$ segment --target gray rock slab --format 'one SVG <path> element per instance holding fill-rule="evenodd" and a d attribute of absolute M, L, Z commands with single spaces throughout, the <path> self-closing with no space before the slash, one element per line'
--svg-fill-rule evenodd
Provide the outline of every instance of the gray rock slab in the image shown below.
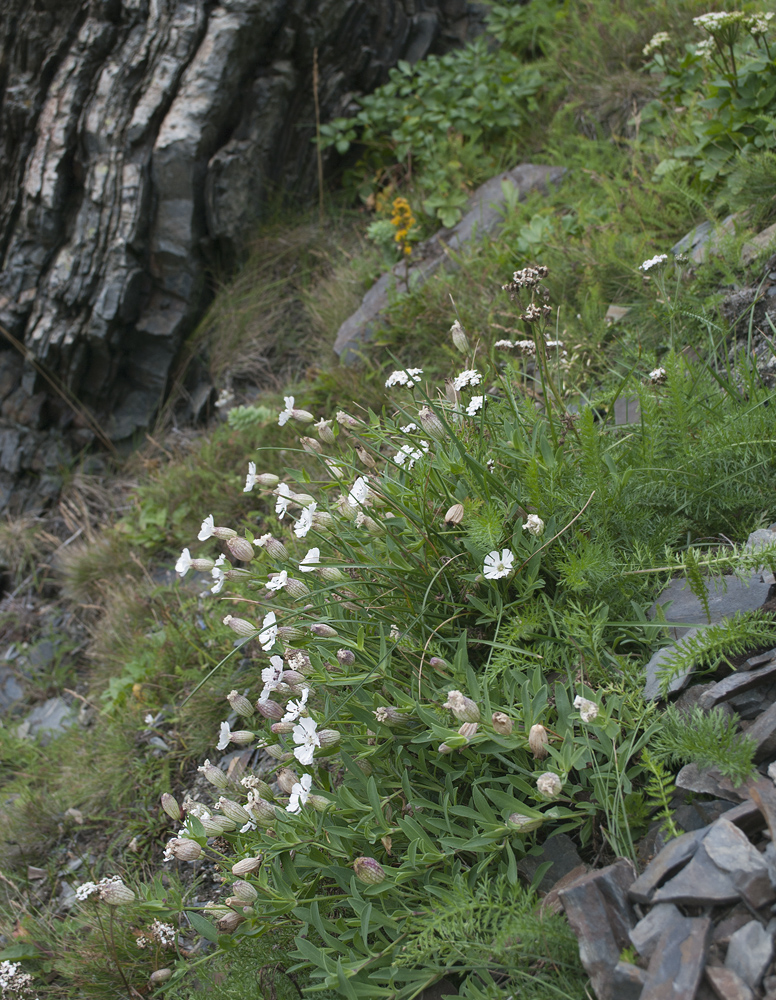
<path fill-rule="evenodd" d="M 749 263 L 767 249 L 776 239 L 776 224 L 773 224 L 754 236 L 743 245 L 741 251 L 741 263 L 745 265 Z"/>
<path fill-rule="evenodd" d="M 756 920 L 752 920 L 734 933 L 731 937 L 724 966 L 733 971 L 752 989 L 756 989 L 772 961 L 774 944 L 773 935 Z"/>
<path fill-rule="evenodd" d="M 707 259 L 708 255 L 717 249 L 724 238 L 734 233 L 738 214 L 731 214 L 717 224 L 708 220 L 696 227 L 672 247 L 672 253 L 676 254 L 683 253 L 690 257 L 691 261 L 696 264 L 702 263 Z"/>
<path fill-rule="evenodd" d="M 700 601 L 692 592 L 686 579 L 682 577 L 674 579 L 661 594 L 648 613 L 650 618 L 654 618 L 656 607 L 661 606 L 667 622 L 682 623 L 670 629 L 671 638 L 678 639 L 685 635 L 692 626 L 716 623 L 739 612 L 758 609 L 766 602 L 772 582 L 771 575 L 756 572 L 744 581 L 732 575 L 706 580 L 706 589 L 711 618 L 707 619 L 706 613 Z"/>
<path fill-rule="evenodd" d="M 682 690 L 687 684 L 694 669 L 692 665 L 679 672 L 672 671 L 671 666 L 676 656 L 680 655 L 685 643 L 691 640 L 700 630 L 696 628 L 683 630 L 683 636 L 677 642 L 656 651 L 645 666 L 646 677 L 643 693 L 644 700 L 652 701 Z M 663 678 L 667 673 L 670 678 L 669 682 L 663 688 Z"/>
<path fill-rule="evenodd" d="M 776 678 L 776 659 L 763 666 L 749 671 L 732 674 L 715 684 L 701 695 L 698 702 L 699 706 L 706 710 L 741 693 L 764 684 Z"/>
<path fill-rule="evenodd" d="M 648 914 L 629 932 L 630 939 L 638 954 L 646 959 L 650 958 L 660 938 L 673 924 L 677 924 L 684 920 L 683 916 L 675 905 L 670 903 L 653 905 Z"/>
<path fill-rule="evenodd" d="M 613 977 L 614 971 L 620 960 L 621 951 L 630 945 L 629 931 L 635 926 L 636 918 L 628 898 L 628 890 L 635 878 L 634 866 L 624 858 L 605 868 L 585 875 L 571 886 L 558 893 L 570 924 L 578 939 L 580 959 L 591 979 L 598 1000 L 617 1000 Z"/>
<path fill-rule="evenodd" d="M 13 673 L 5 667 L 0 667 L 0 713 L 5 712 L 24 697 L 24 691 Z"/>
<path fill-rule="evenodd" d="M 646 971 L 628 962 L 619 961 L 611 973 L 612 996 L 618 1000 L 640 1000 L 646 978 Z"/>
<path fill-rule="evenodd" d="M 550 862 L 551 866 L 545 873 L 538 887 L 539 892 L 549 892 L 557 882 L 573 870 L 578 868 L 583 864 L 572 839 L 565 834 L 559 834 L 549 838 L 542 844 L 540 853 L 528 855 L 519 861 L 517 866 L 520 873 L 527 881 L 532 882 L 539 867 L 543 864 Z"/>
<path fill-rule="evenodd" d="M 640 401 L 638 396 L 619 396 L 615 402 L 614 409 L 615 425 L 619 426 L 624 425 L 640 423 L 641 416 L 640 405 Z"/>
<path fill-rule="evenodd" d="M 740 803 L 747 797 L 746 786 L 734 786 L 731 780 L 725 777 L 715 768 L 700 768 L 696 763 L 690 763 L 682 768 L 678 774 L 676 780 L 677 787 L 685 791 L 710 795 L 727 800 L 731 802 Z"/>
<path fill-rule="evenodd" d="M 756 743 L 754 758 L 755 763 L 776 758 L 776 705 L 772 705 L 758 717 L 746 731 L 746 737 Z"/>
<path fill-rule="evenodd" d="M 703 847 L 708 855 L 717 867 L 731 876 L 734 886 L 740 897 L 755 910 L 773 901 L 776 895 L 771 884 L 768 865 L 765 859 L 740 829 L 723 817 L 715 823 L 704 840 Z"/>
<path fill-rule="evenodd" d="M 655 892 L 652 898 L 654 903 L 669 902 L 680 904 L 701 906 L 730 904 L 738 901 L 739 893 L 730 874 L 719 869 L 710 858 L 701 844 L 694 856 L 684 868 Z"/>
<path fill-rule="evenodd" d="M 748 658 L 742 664 L 738 666 L 738 671 L 741 672 L 755 669 L 770 662 L 776 658 L 776 648 Z"/>
<path fill-rule="evenodd" d="M 733 971 L 724 967 L 706 967 L 706 977 L 714 992 L 715 996 L 722 1000 L 754 1000 L 754 994 L 748 985 Z"/>
<path fill-rule="evenodd" d="M 680 924 L 671 926 L 660 938 L 650 960 L 641 1000 L 694 1000 L 703 973 L 711 930 L 711 920 L 707 917 L 684 918 Z"/>
<path fill-rule="evenodd" d="M 407 287 L 414 288 L 423 283 L 447 260 L 450 251 L 457 252 L 477 237 L 494 231 L 500 224 L 505 197 L 503 185 L 511 185 L 519 191 L 519 200 L 523 200 L 531 191 L 546 190 L 550 184 L 558 183 L 565 172 L 564 168 L 530 164 L 520 164 L 511 170 L 498 175 L 485 183 L 469 199 L 465 215 L 455 227 L 442 230 L 414 249 L 410 266 L 401 262 L 380 277 L 364 296 L 359 307 L 339 328 L 334 345 L 334 350 L 346 364 L 356 360 L 360 349 L 372 339 L 381 322 L 380 315 L 388 305 L 390 293 L 401 294 Z"/>
<path fill-rule="evenodd" d="M 17 726 L 17 731 L 20 738 L 38 738 L 45 743 L 62 733 L 73 724 L 75 717 L 74 708 L 62 698 L 56 697 L 50 699 L 33 709 L 31 713 Z"/>
<path fill-rule="evenodd" d="M 670 841 L 650 863 L 629 888 L 629 897 L 635 902 L 643 904 L 651 903 L 656 889 L 671 876 L 690 861 L 702 843 L 708 828 L 703 828 L 699 830 L 688 832 Z"/>

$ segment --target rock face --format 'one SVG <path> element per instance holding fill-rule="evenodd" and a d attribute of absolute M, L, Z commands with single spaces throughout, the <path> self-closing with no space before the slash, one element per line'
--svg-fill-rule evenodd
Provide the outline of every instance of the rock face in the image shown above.
<path fill-rule="evenodd" d="M 0 323 L 18 343 L 0 337 L 0 403 L 6 429 L 20 435 L 50 427 L 76 431 L 75 447 L 86 444 L 92 431 L 73 422 L 72 410 L 41 376 L 41 367 L 95 414 L 108 437 L 120 441 L 147 424 L 164 395 L 176 353 L 208 301 L 207 266 L 215 261 L 228 267 L 240 254 L 273 191 L 310 195 L 316 184 L 312 74 L 314 51 L 318 50 L 322 120 L 347 112 L 355 95 L 377 87 L 400 57 L 412 61 L 459 44 L 481 30 L 482 13 L 462 0 L 90 0 L 5 0 L 0 27 Z M 18 475 L 19 446 L 4 437 L 0 445 L 0 477 Z M 19 362 L 21 344 L 27 351 L 23 368 Z"/>

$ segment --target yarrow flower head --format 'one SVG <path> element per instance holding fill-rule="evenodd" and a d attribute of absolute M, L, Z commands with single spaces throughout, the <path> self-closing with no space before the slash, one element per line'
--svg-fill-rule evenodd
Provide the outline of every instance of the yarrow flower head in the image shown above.
<path fill-rule="evenodd" d="M 578 710 L 581 718 L 584 723 L 592 722 L 598 715 L 599 709 L 596 703 L 578 695 L 574 700 L 574 708 Z"/>
<path fill-rule="evenodd" d="M 483 407 L 486 397 L 482 394 L 477 396 L 473 396 L 466 409 L 467 415 L 472 416 L 476 415 Z"/>
<path fill-rule="evenodd" d="M 453 381 L 453 386 L 456 391 L 459 391 L 466 387 L 473 387 L 479 385 L 482 380 L 482 375 L 476 370 L 472 369 L 461 372 Z"/>
<path fill-rule="evenodd" d="M 770 26 L 769 23 L 774 16 L 774 12 L 760 13 L 749 16 L 744 23 L 746 28 L 752 35 L 756 37 L 764 35 L 768 32 Z"/>
<path fill-rule="evenodd" d="M 410 368 L 403 370 L 397 370 L 392 373 L 385 382 L 385 388 L 391 388 L 398 385 L 405 386 L 409 388 L 420 382 L 420 377 L 423 373 L 423 369 L 417 368 Z"/>
<path fill-rule="evenodd" d="M 394 456 L 394 460 L 397 465 L 402 466 L 406 465 L 408 471 L 412 469 L 416 461 L 422 460 L 424 454 L 428 452 L 430 446 L 428 441 L 423 440 L 419 443 L 421 448 L 415 448 L 411 445 L 406 444 L 401 446 Z"/>
<path fill-rule="evenodd" d="M 310 795 L 310 791 L 312 786 L 312 776 L 308 774 L 303 774 L 299 782 L 294 783 L 291 789 L 288 805 L 286 807 L 286 811 L 293 814 L 300 814 L 302 806 L 306 803 Z"/>
<path fill-rule="evenodd" d="M 503 548 L 500 556 L 498 550 L 494 550 L 485 557 L 483 569 L 483 574 L 486 579 L 496 580 L 508 576 L 512 570 L 514 562 L 514 555 L 509 548 Z"/>
<path fill-rule="evenodd" d="M 654 52 L 659 50 L 666 46 L 670 41 L 670 35 L 666 32 L 657 32 L 643 49 L 643 55 L 647 57 L 651 56 Z"/>
<path fill-rule="evenodd" d="M 644 261 L 639 267 L 639 269 L 645 272 L 664 263 L 668 258 L 668 254 L 659 254 Z"/>
<path fill-rule="evenodd" d="M 665 383 L 667 380 L 667 372 L 665 368 L 661 367 L 658 367 L 649 372 L 649 377 L 651 382 L 657 385 Z"/>

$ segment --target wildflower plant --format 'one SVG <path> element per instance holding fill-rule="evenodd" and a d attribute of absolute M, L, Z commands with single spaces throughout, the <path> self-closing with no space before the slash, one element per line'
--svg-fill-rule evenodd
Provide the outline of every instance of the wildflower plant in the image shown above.
<path fill-rule="evenodd" d="M 703 491 L 685 447 L 701 452 L 709 435 L 725 441 L 727 477 L 738 460 L 747 471 L 765 433 L 763 408 L 720 393 L 691 438 L 669 439 L 664 420 L 676 418 L 682 393 L 709 390 L 709 380 L 690 378 L 686 361 L 668 353 L 664 380 L 650 380 L 646 364 L 639 384 L 645 423 L 623 440 L 595 422 L 592 406 L 572 419 L 563 393 L 561 347 L 552 335 L 546 267 L 517 270 L 504 288 L 533 347 L 533 374 L 528 382 L 524 354 L 496 353 L 496 343 L 472 346 L 459 324 L 450 334 L 464 360 L 443 385 L 434 385 L 419 367 L 399 368 L 386 378 L 388 404 L 382 413 L 335 414 L 336 433 L 276 484 L 263 487 L 268 523 L 239 530 L 204 522 L 205 543 L 237 551 L 235 539 L 249 543 L 252 559 L 223 571 L 227 634 L 256 660 L 251 691 L 231 691 L 224 701 L 224 722 L 211 738 L 219 751 L 247 745 L 261 750 L 261 772 L 245 774 L 239 784 L 208 760 L 201 771 L 214 788 L 215 805 L 188 804 L 186 819 L 168 849 L 173 860 L 196 860 L 214 835 L 229 843 L 231 875 L 257 893 L 250 906 L 221 926 L 239 939 L 282 926 L 296 933 L 296 960 L 314 982 L 351 997 L 411 998 L 447 970 L 403 951 L 407 942 L 430 931 L 439 899 L 465 909 L 489 891 L 523 906 L 517 864 L 549 831 L 576 830 L 582 845 L 633 855 L 628 806 L 645 776 L 639 757 L 656 729 L 656 714 L 623 679 L 636 673 L 660 635 L 644 614 L 670 547 L 679 545 L 695 522 L 708 528 L 714 497 Z M 485 954 L 457 967 L 462 976 L 486 982 L 495 969 L 517 984 L 525 968 L 493 965 Z M 272 474 L 248 469 L 257 490 Z M 575 965 L 559 963 L 549 975 L 566 976 Z M 776 547 L 757 558 L 776 565 Z M 296 419 L 294 400 L 285 400 L 289 421 Z"/>

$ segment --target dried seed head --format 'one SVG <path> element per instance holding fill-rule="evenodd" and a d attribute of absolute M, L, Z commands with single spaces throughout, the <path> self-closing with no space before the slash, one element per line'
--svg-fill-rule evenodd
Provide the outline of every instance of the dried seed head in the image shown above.
<path fill-rule="evenodd" d="M 334 444 L 336 439 L 333 430 L 331 429 L 332 421 L 323 419 L 321 419 L 315 424 L 315 428 L 321 440 L 322 441 L 328 444 Z"/>
<path fill-rule="evenodd" d="M 237 536 L 227 540 L 226 545 L 232 555 L 238 560 L 244 562 L 249 562 L 255 557 L 255 550 L 252 544 L 244 538 Z"/>
<path fill-rule="evenodd" d="M 177 837 L 168 841 L 167 846 L 167 850 L 178 860 L 188 862 L 192 862 L 198 859 L 202 853 L 202 847 L 195 841 L 187 838 Z"/>
<path fill-rule="evenodd" d="M 149 986 L 154 987 L 158 986 L 168 981 L 173 976 L 173 970 L 169 968 L 164 968 L 154 971 L 149 977 Z"/>
<path fill-rule="evenodd" d="M 336 657 L 339 663 L 344 666 L 353 666 L 356 660 L 355 655 L 351 650 L 344 648 L 337 650 Z"/>
<path fill-rule="evenodd" d="M 504 712 L 494 712 L 492 716 L 492 723 L 494 731 L 500 735 L 511 735 L 513 728 L 513 722 Z"/>
<path fill-rule="evenodd" d="M 353 864 L 353 869 L 358 880 L 365 884 L 374 885 L 382 883 L 386 877 L 385 869 L 375 859 L 368 857 L 358 857 Z"/>
<path fill-rule="evenodd" d="M 460 691 L 454 690 L 448 691 L 448 697 L 443 707 L 451 710 L 457 719 L 462 722 L 480 722 L 480 712 L 476 703 L 471 699 L 465 696 Z"/>
<path fill-rule="evenodd" d="M 410 717 L 408 713 L 403 712 L 392 706 L 380 706 L 373 712 L 377 721 L 389 727 L 406 725 Z"/>
<path fill-rule="evenodd" d="M 218 919 L 216 925 L 218 930 L 223 933 L 232 933 L 245 919 L 243 915 L 235 911 L 231 911 Z"/>
<path fill-rule="evenodd" d="M 357 445 L 355 449 L 359 459 L 367 468 L 373 469 L 377 466 L 374 459 L 372 456 L 366 449 L 359 445 Z"/>
<path fill-rule="evenodd" d="M 99 892 L 100 898 L 109 905 L 116 906 L 126 905 L 132 903 L 136 897 L 134 891 L 127 887 L 120 878 L 116 877 L 106 882 L 100 886 Z"/>
<path fill-rule="evenodd" d="M 534 724 L 529 731 L 528 743 L 534 759 L 541 760 L 548 756 L 547 744 L 549 743 L 549 737 L 547 731 L 543 725 L 539 724 Z"/>
<path fill-rule="evenodd" d="M 551 772 L 545 772 L 537 778 L 537 790 L 543 795 L 549 798 L 556 798 L 561 794 L 562 788 L 562 782 L 559 776 Z"/>

